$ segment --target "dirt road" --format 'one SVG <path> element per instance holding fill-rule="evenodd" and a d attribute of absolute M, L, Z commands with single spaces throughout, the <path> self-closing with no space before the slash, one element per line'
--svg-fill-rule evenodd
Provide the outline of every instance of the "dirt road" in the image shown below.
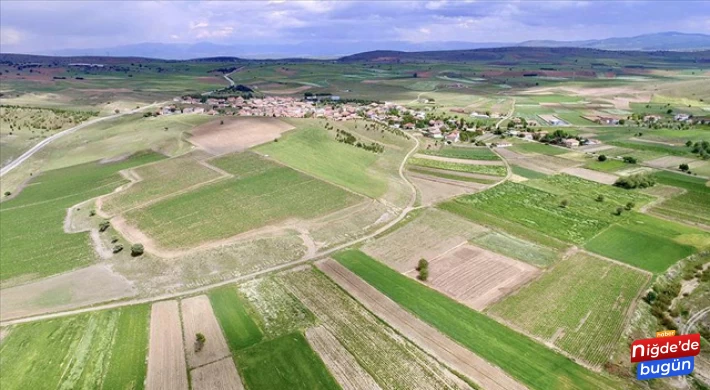
<path fill-rule="evenodd" d="M 93 124 L 127 115 L 133 114 L 154 106 L 166 103 L 164 102 L 159 103 L 157 102 L 141 108 L 118 114 L 98 118 L 88 121 L 66 130 L 62 131 L 47 138 L 35 145 L 16 159 L 4 167 L 0 169 L 0 178 L 14 169 L 44 147 L 57 139 Z"/>

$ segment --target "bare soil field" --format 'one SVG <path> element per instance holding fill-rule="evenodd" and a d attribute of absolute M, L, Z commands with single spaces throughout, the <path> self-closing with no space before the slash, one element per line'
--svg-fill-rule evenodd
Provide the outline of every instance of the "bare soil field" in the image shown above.
<path fill-rule="evenodd" d="M 684 157 L 676 156 L 665 156 L 644 162 L 646 163 L 644 164 L 655 168 L 677 168 L 681 164 L 696 161 L 696 159 Z"/>
<path fill-rule="evenodd" d="M 444 200 L 460 195 L 474 193 L 486 188 L 486 185 L 472 182 L 465 182 L 414 173 L 409 173 L 410 179 L 420 192 L 421 202 L 422 206 L 429 206 L 438 202 Z"/>
<path fill-rule="evenodd" d="M 618 178 L 618 176 L 608 173 L 601 172 L 579 167 L 574 167 L 572 168 L 568 168 L 561 170 L 561 172 L 584 179 L 596 182 L 602 184 L 613 185 Z"/>
<path fill-rule="evenodd" d="M 219 324 L 216 319 L 211 305 L 209 299 L 205 294 L 200 296 L 189 298 L 181 301 L 182 320 L 185 348 L 188 366 L 192 368 L 214 362 L 230 355 L 229 349 Z M 202 333 L 207 340 L 202 349 L 198 352 L 195 351 L 195 342 L 197 333 Z"/>
<path fill-rule="evenodd" d="M 216 120 L 200 126 L 193 130 L 190 142 L 206 150 L 215 154 L 224 154 L 232 152 L 241 151 L 257 145 L 271 141 L 279 137 L 282 133 L 292 129 L 291 125 L 274 118 L 250 117 L 240 117 L 236 118 L 223 119 L 225 124 L 221 125 L 221 120 Z"/>
<path fill-rule="evenodd" d="M 202 366 L 191 371 L 191 378 L 192 390 L 219 390 L 223 389 L 236 390 L 243 390 L 244 388 L 234 362 L 230 356 L 221 360 Z"/>
<path fill-rule="evenodd" d="M 426 284 L 476 310 L 482 310 L 516 290 L 521 286 L 538 275 L 541 271 L 533 266 L 469 244 L 464 244 L 430 261 L 429 267 L 430 275 Z M 412 270 L 406 273 L 412 277 L 416 277 L 416 271 Z"/>
<path fill-rule="evenodd" d="M 103 302 L 133 296 L 136 292 L 132 284 L 122 276 L 114 272 L 107 265 L 94 265 L 88 267 L 25 284 L 0 290 L 0 317 L 3 321 L 11 319 L 57 311 L 68 310 Z"/>
<path fill-rule="evenodd" d="M 187 372 L 183 344 L 183 340 L 178 302 L 173 300 L 154 303 L 151 309 L 149 349 L 146 385 L 146 390 L 188 390 Z"/>
<path fill-rule="evenodd" d="M 512 151 L 501 148 L 496 149 L 504 158 L 508 159 L 509 163 L 515 165 L 528 169 L 543 173 L 548 175 L 557 173 L 567 168 L 580 166 L 584 162 L 565 159 L 560 157 L 541 155 L 537 155 L 525 156 Z"/>
<path fill-rule="evenodd" d="M 504 163 L 502 161 L 490 160 L 481 160 L 461 159 L 445 157 L 432 155 L 421 154 L 417 154 L 413 157 L 446 162 L 457 163 L 469 165 L 487 165 L 504 166 Z"/>
<path fill-rule="evenodd" d="M 317 267 L 355 298 L 365 307 L 397 330 L 421 348 L 459 373 L 463 374 L 484 388 L 490 390 L 506 390 L 525 389 L 526 387 L 509 377 L 506 373 L 440 333 L 435 329 L 403 309 L 384 295 L 338 263 L 329 259 L 317 263 Z"/>
<path fill-rule="evenodd" d="M 385 236 L 369 242 L 364 245 L 363 250 L 367 254 L 384 262 L 398 271 L 403 272 L 409 271 L 415 267 L 419 259 L 424 258 L 428 260 L 437 257 L 451 248 L 466 242 L 472 238 L 488 231 L 485 227 L 476 224 L 444 211 L 433 209 L 428 209 L 416 219 L 393 232 Z"/>
<path fill-rule="evenodd" d="M 583 151 L 589 153 L 595 153 L 615 148 L 613 147 L 615 146 L 607 145 L 600 145 L 596 144 L 598 145 L 588 145 L 578 148 L 578 150 Z"/>
<path fill-rule="evenodd" d="M 312 348 L 321 358 L 330 372 L 344 390 L 377 390 L 382 389 L 367 372 L 359 365 L 355 359 L 326 328 L 320 326 L 311 328 L 306 331 L 306 336 Z"/>

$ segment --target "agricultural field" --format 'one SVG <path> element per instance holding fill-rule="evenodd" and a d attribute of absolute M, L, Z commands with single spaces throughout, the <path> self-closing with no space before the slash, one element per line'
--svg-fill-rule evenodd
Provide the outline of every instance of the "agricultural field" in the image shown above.
<path fill-rule="evenodd" d="M 404 308 L 452 339 L 481 357 L 502 369 L 512 377 L 532 389 L 562 388 L 567 384 L 574 383 L 578 389 L 617 389 L 620 385 L 617 381 L 578 365 L 568 358 L 482 314 L 441 294 L 419 282 L 400 274 L 359 251 L 351 250 L 335 255 L 336 260 L 361 278 Z M 505 344 L 499 341 L 506 340 Z"/>
<path fill-rule="evenodd" d="M 420 151 L 420 153 L 428 155 L 460 159 L 481 160 L 499 160 L 499 157 L 492 151 L 488 148 L 482 147 L 445 147 L 438 149 L 428 149 Z"/>
<path fill-rule="evenodd" d="M 294 128 L 293 126 L 274 118 L 263 118 L 241 117 L 241 118 L 217 119 L 191 130 L 190 142 L 214 154 L 222 154 L 246 150 L 251 147 L 275 140 L 283 133 Z"/>
<path fill-rule="evenodd" d="M 66 215 L 66 209 L 92 198 L 111 192 L 128 181 L 119 175 L 118 171 L 163 159 L 160 155 L 150 152 L 135 155 L 122 161 L 108 164 L 90 163 L 46 172 L 32 178 L 29 185 L 17 197 L 0 203 L 0 280 L 5 282 L 14 278 L 21 278 L 25 281 L 66 271 L 93 263 L 97 256 L 91 246 L 88 232 L 67 234 L 64 230 L 63 226 Z M 92 217 L 97 227 L 101 221 L 100 217 Z M 89 214 L 90 210 L 83 209 L 76 212 Z"/>
<path fill-rule="evenodd" d="M 559 262 L 537 280 L 490 308 L 488 312 L 545 341 L 553 344 L 569 354 L 593 366 L 599 367 L 607 362 L 617 342 L 630 308 L 650 278 L 648 274 L 582 253 L 577 253 L 568 259 Z"/>
<path fill-rule="evenodd" d="M 549 266 L 559 259 L 560 255 L 558 251 L 506 234 L 494 231 L 475 237 L 470 240 L 475 245 L 530 264 L 542 268 Z"/>
<path fill-rule="evenodd" d="M 237 351 L 255 344 L 259 342 L 263 337 L 262 331 L 254 321 L 248 312 L 245 304 L 239 295 L 235 286 L 226 286 L 211 291 L 208 295 L 215 314 L 225 335 L 226 339 L 231 351 Z"/>
<path fill-rule="evenodd" d="M 115 310 L 98 312 L 57 319 L 14 326 L 0 344 L 0 367 L 3 389 L 54 389 L 58 388 L 131 389 L 143 389 L 146 373 L 145 359 L 147 355 L 149 310 L 148 306 L 134 306 Z"/>
<path fill-rule="evenodd" d="M 685 190 L 685 193 L 673 197 L 664 201 L 651 209 L 652 212 L 665 217 L 693 223 L 697 223 L 706 226 L 710 226 L 710 188 L 707 184 L 706 180 L 680 174 L 665 172 L 659 172 L 654 175 L 660 184 L 672 186 Z"/>
<path fill-rule="evenodd" d="M 461 163 L 421 158 L 409 158 L 408 163 L 413 166 L 438 169 L 449 171 L 472 173 L 476 173 L 494 176 L 505 176 L 507 172 L 505 166 L 493 165 L 485 165 Z"/>
<path fill-rule="evenodd" d="M 160 248 L 188 248 L 205 242 L 228 238 L 255 228 L 283 221 L 289 218 L 310 219 L 351 205 L 358 201 L 359 197 L 335 186 L 306 175 L 262 158 L 262 168 L 258 168 L 259 173 L 216 182 L 147 206 L 129 211 L 125 216 L 128 223 L 145 233 Z M 224 158 L 251 160 L 249 155 L 235 154 Z"/>
<path fill-rule="evenodd" d="M 552 156 L 555 156 L 566 153 L 569 151 L 561 147 L 552 146 L 536 142 L 525 142 L 516 144 L 509 149 L 513 150 L 513 151 L 525 154 L 540 154 Z"/>
<path fill-rule="evenodd" d="M 214 181 L 225 176 L 201 161 L 199 154 L 189 153 L 185 155 L 132 169 L 126 176 L 136 179 L 131 186 L 116 193 L 111 194 L 101 199 L 100 209 L 104 213 L 110 215 L 116 215 L 145 204 L 149 202 L 153 202 L 174 194 L 180 191 L 185 191 L 204 183 Z"/>
<path fill-rule="evenodd" d="M 583 244 L 610 225 L 626 219 L 626 215 L 615 215 L 613 210 L 632 201 L 637 207 L 650 201 L 651 197 L 638 192 L 624 190 L 599 184 L 567 175 L 554 175 L 540 180 L 541 185 L 553 187 L 555 193 L 549 192 L 526 185 L 535 181 L 527 181 L 525 185 L 507 182 L 488 191 L 463 197 L 440 205 L 442 209 L 453 212 L 483 224 L 491 224 L 505 231 L 510 226 L 508 221 L 529 229 L 522 237 L 534 241 L 533 232 L 540 232 L 563 241 L 575 244 Z M 603 195 L 604 201 L 599 203 L 596 198 Z"/>

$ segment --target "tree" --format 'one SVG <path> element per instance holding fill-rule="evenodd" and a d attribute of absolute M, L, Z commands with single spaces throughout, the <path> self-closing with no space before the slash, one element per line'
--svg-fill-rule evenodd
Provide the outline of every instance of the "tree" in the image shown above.
<path fill-rule="evenodd" d="M 667 111 L 667 115 L 668 113 L 669 115 L 673 113 L 673 110 L 669 108 Z"/>
<path fill-rule="evenodd" d="M 684 144 L 688 147 L 691 147 L 693 144 L 694 143 L 690 140 L 689 140 Z"/>
<path fill-rule="evenodd" d="M 684 163 L 679 165 L 679 169 L 684 172 L 688 171 L 689 169 L 689 165 L 686 163 Z"/>
<path fill-rule="evenodd" d="M 624 156 L 623 159 L 624 162 L 627 163 L 631 164 L 635 164 L 637 163 L 637 159 L 635 157 L 629 156 Z"/>
<path fill-rule="evenodd" d="M 200 352 L 203 348 L 206 342 L 206 337 L 201 333 L 196 333 L 194 348 L 195 352 Z"/>
<path fill-rule="evenodd" d="M 121 252 L 123 249 L 123 245 L 121 244 L 117 244 L 113 246 L 112 253 L 116 254 L 117 253 Z"/>
<path fill-rule="evenodd" d="M 142 244 L 138 243 L 137 244 L 133 244 L 131 247 L 131 256 L 135 257 L 140 256 L 144 253 L 144 247 Z"/>
<path fill-rule="evenodd" d="M 11 194 L 11 192 L 9 191 L 7 191 L 3 194 L 6 196 L 10 196 Z"/>
<path fill-rule="evenodd" d="M 563 199 L 560 203 L 560 207 L 565 208 L 567 208 L 569 205 L 569 200 L 565 199 Z"/>
<path fill-rule="evenodd" d="M 417 278 L 422 281 L 426 281 L 428 278 L 428 262 L 425 258 L 421 258 L 418 263 L 416 269 L 418 272 Z"/>
<path fill-rule="evenodd" d="M 607 156 L 602 154 L 598 156 L 598 161 L 603 162 L 607 160 Z"/>
<path fill-rule="evenodd" d="M 110 222 L 107 220 L 103 220 L 99 225 L 99 232 L 103 232 L 107 230 L 110 226 Z"/>

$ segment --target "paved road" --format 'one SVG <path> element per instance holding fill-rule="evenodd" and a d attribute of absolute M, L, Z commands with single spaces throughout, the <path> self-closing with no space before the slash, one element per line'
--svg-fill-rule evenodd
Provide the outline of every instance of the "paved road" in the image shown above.
<path fill-rule="evenodd" d="M 116 308 L 138 304 L 149 303 L 203 292 L 220 286 L 252 279 L 270 273 L 290 268 L 317 259 L 322 258 L 353 245 L 362 242 L 378 235 L 400 222 L 410 211 L 414 210 L 413 206 L 416 200 L 416 187 L 404 176 L 404 167 L 410 156 L 416 152 L 420 144 L 416 137 L 406 134 L 415 141 L 415 145 L 405 156 L 399 167 L 399 175 L 409 186 L 412 191 L 412 195 L 407 205 L 399 216 L 374 232 L 365 236 L 322 252 L 311 255 L 295 261 L 268 268 L 260 271 L 212 284 L 184 291 L 139 299 L 135 299 L 72 310 L 27 317 L 8 321 L 0 321 L 0 326 L 6 326 L 62 317 L 89 312 Z"/>
<path fill-rule="evenodd" d="M 44 147 L 59 138 L 72 133 L 83 128 L 99 122 L 116 118 L 126 115 L 132 114 L 163 103 L 153 103 L 153 104 L 134 110 L 122 113 L 94 119 L 80 124 L 76 126 L 53 135 L 43 140 L 31 148 L 16 159 L 0 169 L 0 178 L 14 169 Z"/>

